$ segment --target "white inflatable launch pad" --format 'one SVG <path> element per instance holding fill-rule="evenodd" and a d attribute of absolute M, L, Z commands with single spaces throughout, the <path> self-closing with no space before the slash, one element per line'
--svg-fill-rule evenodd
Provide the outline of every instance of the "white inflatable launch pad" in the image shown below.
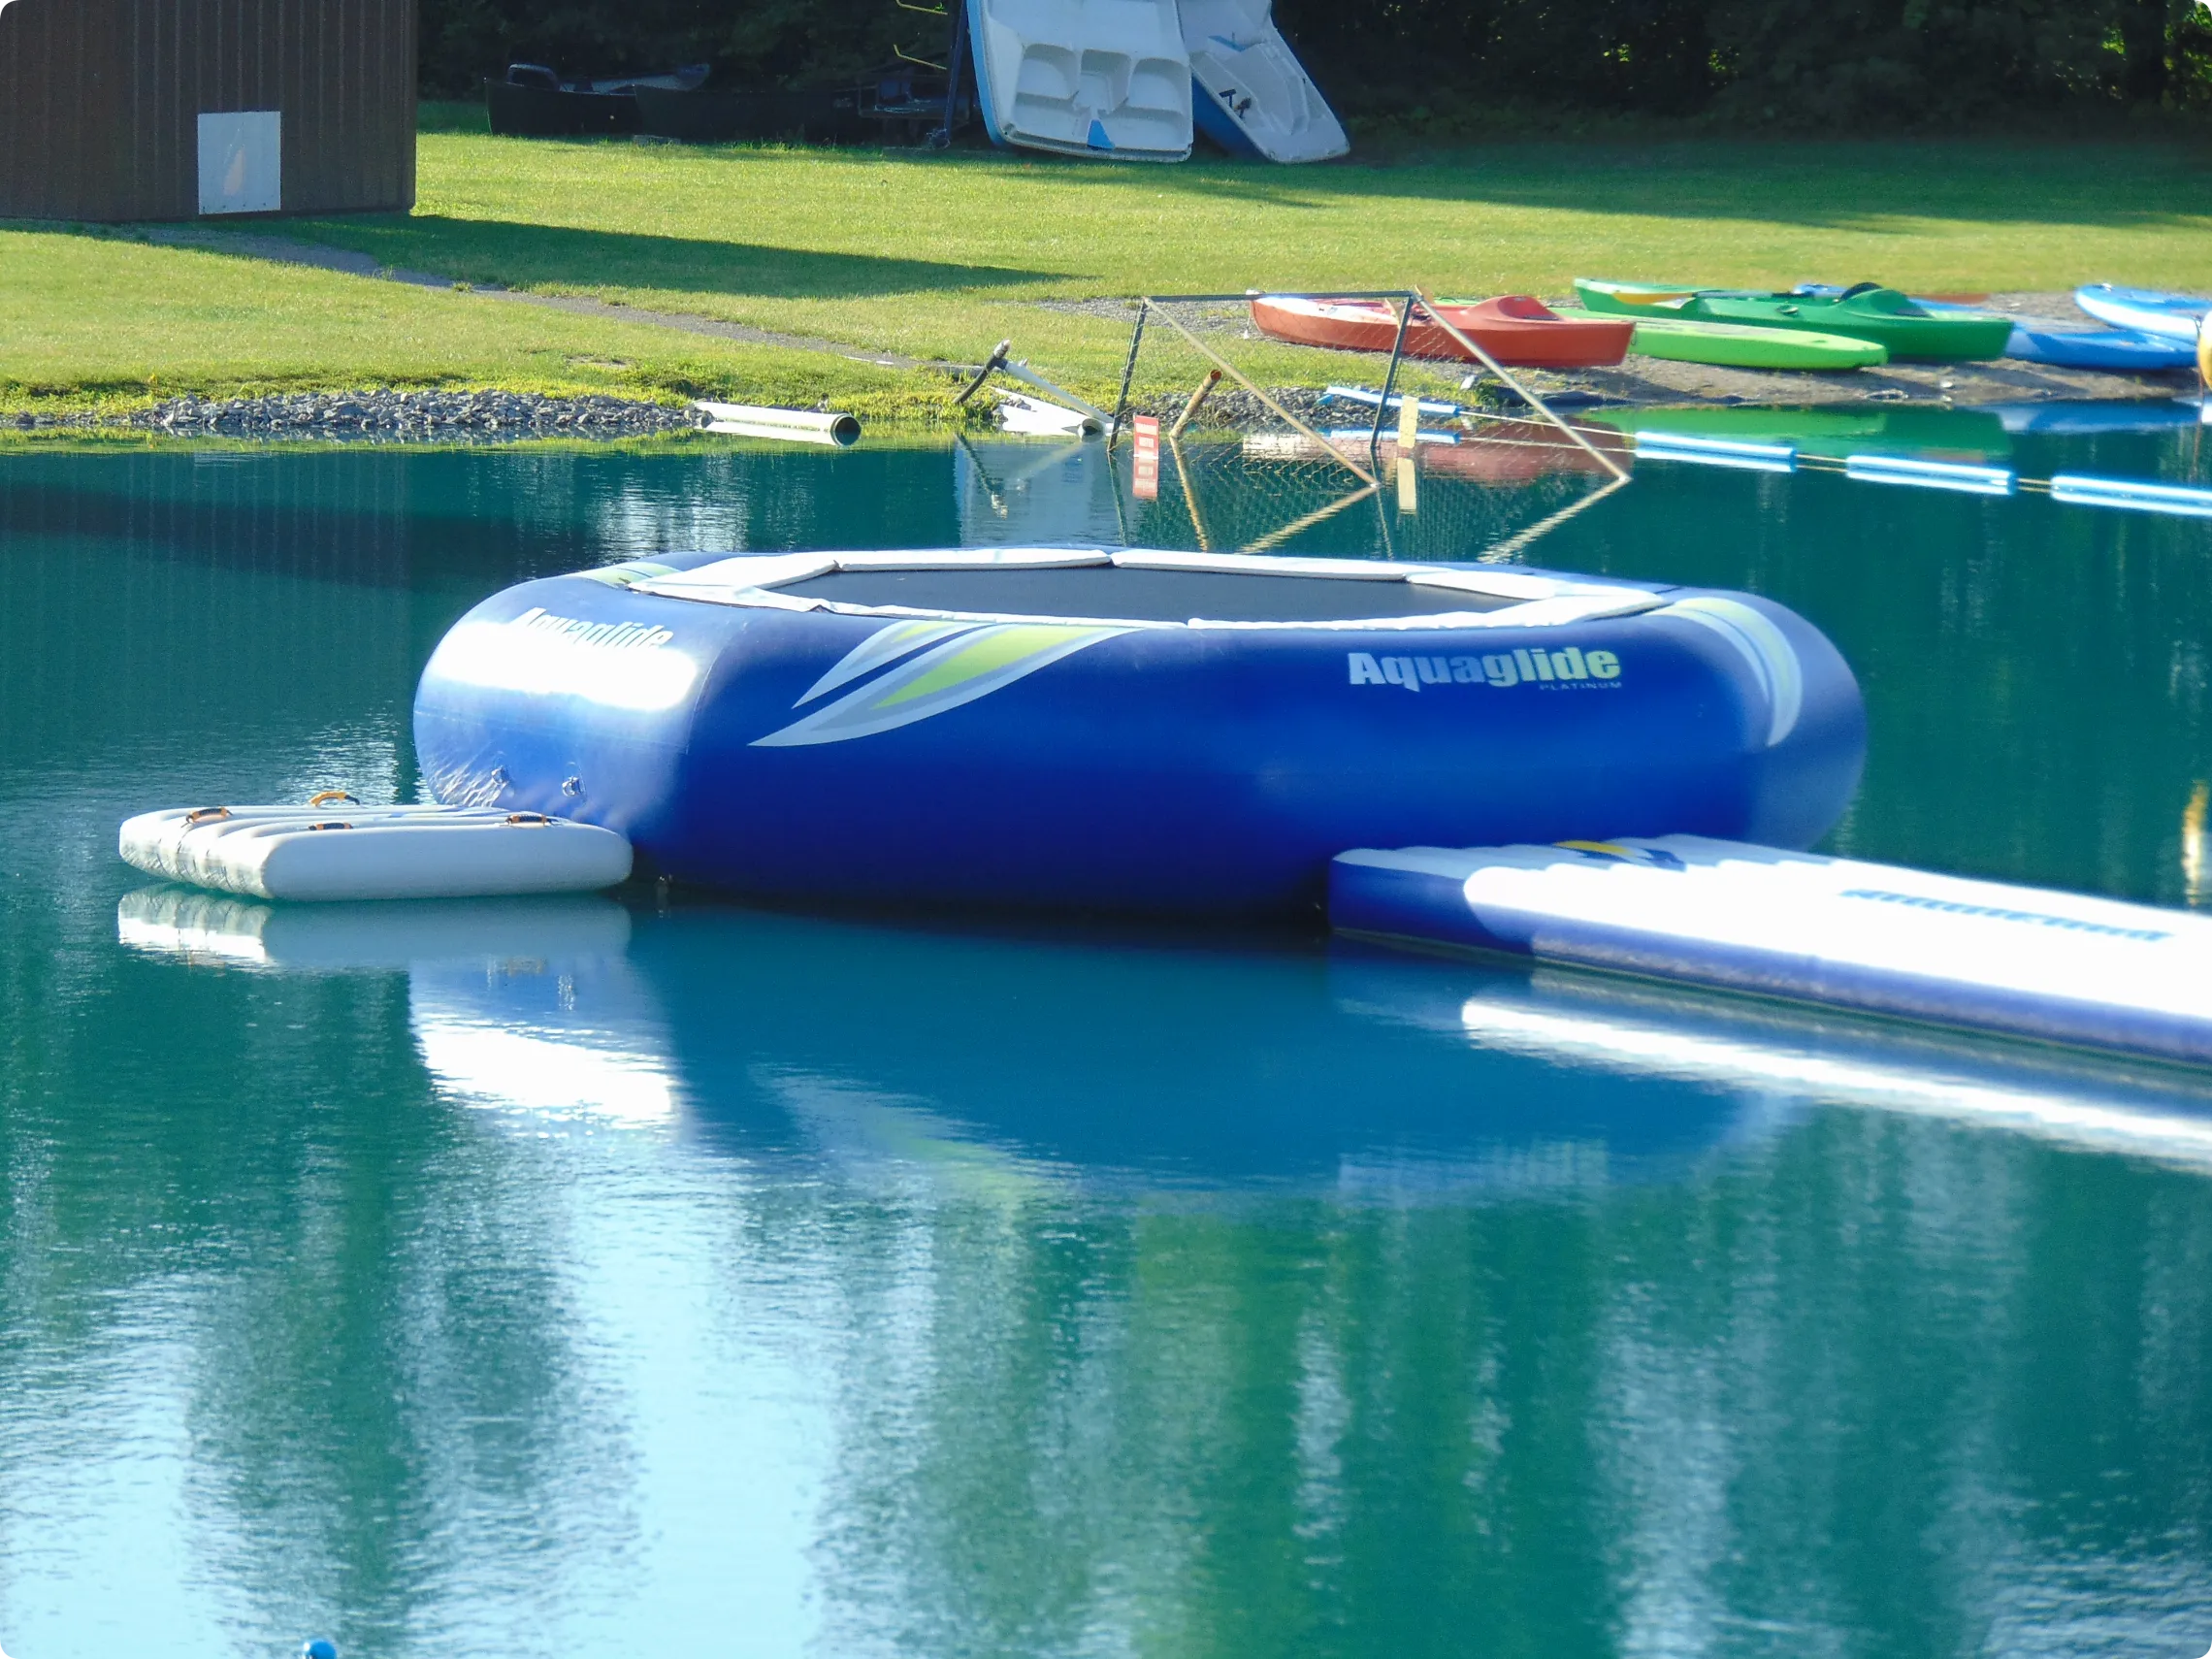
<path fill-rule="evenodd" d="M 1330 875 L 1330 920 L 1336 928 L 1353 934 L 1517 953 L 1552 961 L 2194 1063 L 2212 1063 L 2212 918 L 2106 899 L 1690 836 L 1472 849 L 1350 850 L 1335 859 Z"/>
<path fill-rule="evenodd" d="M 307 806 L 217 806 L 151 812 L 127 820 L 118 830 L 118 852 L 124 861 L 150 874 L 192 885 L 263 898 L 323 901 L 407 898 L 444 898 L 589 892 L 626 881 L 633 869 L 633 846 L 614 830 L 536 813 L 438 805 L 365 806 L 348 798 L 323 797 Z"/>

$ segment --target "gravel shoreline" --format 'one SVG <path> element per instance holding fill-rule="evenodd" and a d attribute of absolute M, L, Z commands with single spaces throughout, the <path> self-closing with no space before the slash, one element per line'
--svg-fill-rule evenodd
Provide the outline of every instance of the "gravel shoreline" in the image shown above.
<path fill-rule="evenodd" d="M 124 415 L 90 412 L 0 415 L 0 431 L 141 431 L 179 437 L 335 442 L 478 444 L 554 438 L 610 440 L 704 429 L 710 417 L 692 407 L 600 395 L 565 398 L 513 392 L 360 390 L 223 400 L 177 399 Z M 1895 364 L 1844 374 L 1776 374 L 1633 358 L 1617 368 L 1571 372 L 1520 371 L 1520 377 L 1540 396 L 1559 397 L 1562 407 L 1746 405 L 1805 407 L 1869 403 L 1910 403 L 1938 407 L 2088 400 L 2172 400 L 2196 389 L 2193 372 L 2122 376 L 2008 361 L 1945 365 Z M 1221 383 L 1210 395 L 1200 426 L 1262 431 L 1282 424 L 1260 399 L 1234 383 Z M 1312 387 L 1277 387 L 1269 395 L 1310 425 L 1367 426 L 1373 413 L 1350 403 L 1325 403 Z M 1448 390 L 1433 385 L 1440 368 L 1449 380 L 1462 380 L 1461 365 L 1421 365 L 1424 395 L 1442 395 L 1476 408 L 1518 408 L 1520 399 L 1494 383 Z M 1227 336 L 1250 327 L 1240 307 L 1187 308 L 1187 320 L 1197 332 Z M 1386 364 L 1382 356 L 1338 353 L 1345 382 L 1379 386 Z M 1133 409 L 1171 421 L 1181 413 L 1188 392 L 1154 390 L 1133 400 Z M 2049 309 L 2050 295 L 1994 296 L 1991 309 Z M 1124 302 L 1056 303 L 1057 309 L 1128 311 Z"/>
<path fill-rule="evenodd" d="M 502 392 L 360 391 L 331 394 L 291 394 L 215 401 L 187 398 L 170 401 L 118 420 L 88 414 L 47 416 L 23 413 L 0 421 L 18 430 L 89 429 L 118 426 L 183 436 L 371 441 L 477 441 L 551 436 L 615 439 L 700 429 L 708 417 L 694 408 L 603 396 L 566 398 Z"/>

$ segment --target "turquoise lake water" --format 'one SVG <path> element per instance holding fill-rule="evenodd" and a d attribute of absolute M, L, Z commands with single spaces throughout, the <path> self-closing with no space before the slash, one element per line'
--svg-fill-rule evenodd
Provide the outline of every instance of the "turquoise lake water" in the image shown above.
<path fill-rule="evenodd" d="M 0 450 L 0 1646 L 16 1657 L 280 1655 L 326 1632 L 350 1659 L 389 1655 L 1635 1655 L 2200 1654 L 2212 1637 L 2212 1082 L 1565 974 L 1335 948 L 1316 937 L 999 918 L 803 916 L 653 891 L 564 903 L 278 910 L 152 889 L 114 857 L 116 821 L 157 804 L 413 791 L 407 712 L 418 668 L 455 616 L 506 582 L 660 549 L 1089 540 L 1231 545 L 1274 535 L 1342 497 L 1319 472 L 1202 449 L 1155 504 L 1130 500 L 1089 448 L 996 440 L 830 453 L 708 446 L 430 451 Z M 2056 506 L 1646 464 L 1632 484 L 1527 543 L 1528 563 L 1762 591 L 1827 630 L 1863 678 L 1871 725 L 1866 786 L 1831 845 L 1857 855 L 2181 905 L 2203 899 L 2212 526 Z M 1876 410 L 1805 439 L 2066 470 L 2201 479 L 2196 428 L 2070 432 L 2064 416 Z M 1468 557 L 1582 502 L 1593 481 L 1574 472 L 1428 484 L 1415 517 L 1355 503 L 1284 541 L 1292 551 Z"/>

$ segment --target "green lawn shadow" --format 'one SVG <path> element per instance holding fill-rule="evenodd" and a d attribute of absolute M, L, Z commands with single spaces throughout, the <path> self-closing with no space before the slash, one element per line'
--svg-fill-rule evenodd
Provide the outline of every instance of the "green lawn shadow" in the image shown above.
<path fill-rule="evenodd" d="M 2168 140 L 1856 139 L 1777 141 L 1729 136 L 1634 144 L 1606 140 L 1517 140 L 1384 157 L 1363 154 L 1309 168 L 1278 168 L 1203 154 L 1177 168 L 973 149 L 947 156 L 887 157 L 895 166 L 996 168 L 1022 175 L 1052 171 L 1053 185 L 1080 195 L 1115 195 L 1138 186 L 1187 198 L 1235 201 L 1298 214 L 1343 210 L 1346 199 L 1563 211 L 1603 216 L 1749 221 L 1843 231 L 1885 228 L 1902 218 L 1927 217 L 1992 225 L 2074 225 L 2100 230 L 2174 226 L 2212 214 L 2212 173 L 2202 148 Z"/>
<path fill-rule="evenodd" d="M 388 267 L 417 270 L 480 284 L 517 287 L 662 289 L 755 298 L 861 299 L 908 294 L 994 288 L 1063 279 L 1064 274 L 867 254 L 779 248 L 715 240 L 417 214 L 289 220 L 282 234 L 364 252 Z"/>

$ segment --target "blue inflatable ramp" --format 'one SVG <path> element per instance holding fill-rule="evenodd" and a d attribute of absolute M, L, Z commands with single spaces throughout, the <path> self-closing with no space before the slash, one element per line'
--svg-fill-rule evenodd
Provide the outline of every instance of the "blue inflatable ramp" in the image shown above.
<path fill-rule="evenodd" d="M 1679 834 L 1652 839 L 1465 849 L 1350 850 L 1333 861 L 1329 901 L 1332 926 L 1357 935 L 1525 954 L 1541 960 L 2188 1062 L 2212 1062 L 2212 918 L 2098 898 Z"/>

